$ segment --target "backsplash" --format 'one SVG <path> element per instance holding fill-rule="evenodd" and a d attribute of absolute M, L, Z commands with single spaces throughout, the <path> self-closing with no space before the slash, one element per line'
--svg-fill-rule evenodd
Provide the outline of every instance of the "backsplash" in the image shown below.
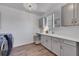
<path fill-rule="evenodd" d="M 78 37 L 79 35 L 79 26 L 72 26 L 68 27 L 64 27 L 54 28 L 54 33 L 62 35 L 73 36 L 74 36 Z"/>

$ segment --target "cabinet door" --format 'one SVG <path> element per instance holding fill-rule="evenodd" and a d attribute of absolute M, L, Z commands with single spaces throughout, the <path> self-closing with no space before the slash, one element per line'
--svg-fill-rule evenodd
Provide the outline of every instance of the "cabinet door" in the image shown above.
<path fill-rule="evenodd" d="M 76 47 L 66 44 L 63 44 L 62 47 L 61 51 L 62 50 L 61 52 L 63 53 L 60 55 L 65 56 L 76 56 Z"/>
<path fill-rule="evenodd" d="M 60 55 L 60 41 L 58 39 L 54 38 L 52 38 L 52 53 L 53 51 L 56 55 Z"/>
<path fill-rule="evenodd" d="M 52 33 L 52 29 L 53 25 L 52 27 L 53 21 L 53 15 L 52 14 L 48 16 L 47 17 L 47 25 L 49 29 L 49 33 Z"/>
<path fill-rule="evenodd" d="M 75 18 L 77 19 L 74 19 L 74 22 L 76 26 L 79 26 L 79 3 L 76 3 L 75 6 Z"/>
<path fill-rule="evenodd" d="M 51 37 L 48 37 L 47 35 L 46 41 L 46 45 L 47 49 L 51 50 Z"/>
<path fill-rule="evenodd" d="M 51 37 L 42 35 L 41 38 L 41 44 L 48 49 L 51 50 Z"/>
<path fill-rule="evenodd" d="M 39 28 L 43 29 L 43 18 L 42 18 L 40 19 L 39 20 Z"/>
<path fill-rule="evenodd" d="M 41 38 L 41 44 L 44 46 L 46 46 L 46 39 L 44 35 L 42 35 Z"/>
<path fill-rule="evenodd" d="M 67 4 L 63 7 L 62 8 L 62 25 L 65 26 L 74 25 L 73 22 L 74 24 L 73 20 L 74 16 L 74 4 L 70 3 L 72 4 Z"/>
<path fill-rule="evenodd" d="M 54 23 L 55 27 L 60 27 L 61 25 L 61 7 L 58 11 L 54 12 L 54 17 L 53 15 Z"/>
<path fill-rule="evenodd" d="M 44 42 L 44 38 L 42 34 L 41 36 L 41 42 L 42 46 Z"/>

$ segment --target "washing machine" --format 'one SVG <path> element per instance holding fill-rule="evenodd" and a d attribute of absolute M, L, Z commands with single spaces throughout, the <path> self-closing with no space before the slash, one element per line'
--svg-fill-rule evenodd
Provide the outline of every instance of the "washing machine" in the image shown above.
<path fill-rule="evenodd" d="M 5 37 L 4 36 L 0 36 L 0 56 L 6 56 L 8 52 L 8 43 Z"/>
<path fill-rule="evenodd" d="M 0 35 L 0 56 L 9 56 L 12 50 L 13 46 L 13 42 L 12 35 L 10 34 L 3 34 L 5 35 Z"/>

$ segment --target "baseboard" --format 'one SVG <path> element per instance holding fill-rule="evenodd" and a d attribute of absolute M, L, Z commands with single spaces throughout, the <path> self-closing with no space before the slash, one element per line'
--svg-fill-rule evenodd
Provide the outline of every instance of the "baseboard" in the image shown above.
<path fill-rule="evenodd" d="M 30 44 L 35 42 L 29 42 L 27 43 L 23 43 L 15 45 L 13 45 L 13 48 L 18 47 L 20 46 Z"/>

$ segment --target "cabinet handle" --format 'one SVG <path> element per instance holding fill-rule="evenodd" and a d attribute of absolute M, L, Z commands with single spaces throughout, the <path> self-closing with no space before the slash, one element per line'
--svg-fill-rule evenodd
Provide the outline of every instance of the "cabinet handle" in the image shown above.
<path fill-rule="evenodd" d="M 45 41 L 48 42 L 48 40 Z"/>
<path fill-rule="evenodd" d="M 72 25 L 73 24 L 76 22 L 72 21 Z"/>
<path fill-rule="evenodd" d="M 58 40 L 56 39 L 53 40 L 56 42 L 58 42 Z"/>
<path fill-rule="evenodd" d="M 61 49 L 63 49 L 61 45 L 60 48 Z"/>
<path fill-rule="evenodd" d="M 77 23 L 77 21 L 74 22 Z"/>
<path fill-rule="evenodd" d="M 72 22 L 73 24 L 73 21 Z"/>

